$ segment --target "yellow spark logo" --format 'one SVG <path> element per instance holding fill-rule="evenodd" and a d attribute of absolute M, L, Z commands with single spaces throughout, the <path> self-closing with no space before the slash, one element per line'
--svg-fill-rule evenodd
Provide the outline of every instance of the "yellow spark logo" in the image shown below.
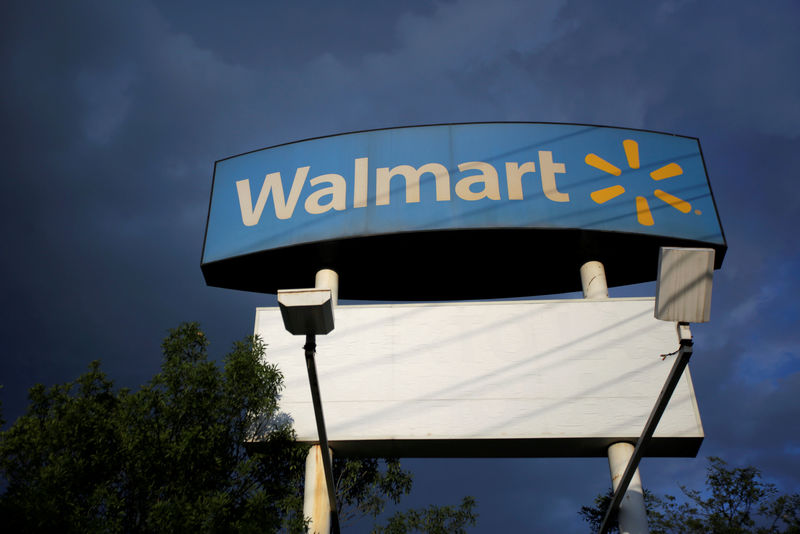
<path fill-rule="evenodd" d="M 660 189 L 655 189 L 652 194 L 658 199 L 670 206 L 683 213 L 689 213 L 692 208 L 689 202 L 672 195 Z M 622 170 L 594 153 L 586 154 L 585 163 L 595 168 L 615 176 L 621 176 Z M 625 188 L 619 184 L 591 192 L 590 196 L 595 203 L 602 204 L 625 193 Z M 642 196 L 636 196 L 635 203 L 638 222 L 642 225 L 649 226 L 654 225 L 654 220 L 647 199 Z M 651 172 L 650 177 L 657 182 L 683 174 L 683 169 L 676 163 L 670 163 Z M 629 139 L 622 142 L 629 167 L 633 169 L 640 169 L 638 142 Z M 701 214 L 701 210 L 694 210 L 697 215 Z"/>

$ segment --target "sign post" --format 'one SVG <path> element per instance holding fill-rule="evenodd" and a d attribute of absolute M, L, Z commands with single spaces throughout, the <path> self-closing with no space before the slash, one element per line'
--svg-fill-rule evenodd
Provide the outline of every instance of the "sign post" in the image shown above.
<path fill-rule="evenodd" d="M 641 482 L 638 473 L 638 464 L 643 455 L 644 449 L 656 428 L 678 381 L 687 365 L 692 353 L 692 341 L 690 336 L 686 338 L 681 338 L 679 350 L 669 376 L 661 392 L 654 408 L 635 447 L 627 443 L 620 443 L 613 446 L 622 445 L 616 450 L 609 449 L 609 461 L 612 471 L 612 483 L 614 492 L 612 500 L 601 524 L 599 534 L 606 534 L 614 517 L 617 517 L 621 533 L 635 534 L 639 532 L 648 532 Z"/>
<path fill-rule="evenodd" d="M 614 461 L 609 451 L 609 461 L 612 466 L 613 496 L 600 527 L 599 534 L 606 534 L 614 517 L 617 517 L 621 533 L 647 532 L 647 523 L 637 466 L 643 454 L 644 448 L 649 442 L 684 371 L 693 352 L 693 342 L 688 322 L 708 322 L 710 315 L 714 254 L 713 249 L 683 249 L 662 247 L 659 256 L 659 267 L 654 314 L 656 318 L 667 321 L 678 320 L 679 349 L 673 353 L 662 355 L 663 359 L 677 353 L 676 359 L 654 407 L 634 448 L 628 445 L 624 449 L 628 457 L 626 462 L 623 451 Z M 622 507 L 623 498 L 638 501 L 641 495 L 641 506 L 627 504 Z M 622 472 L 622 464 L 627 464 Z"/>
<path fill-rule="evenodd" d="M 611 509 L 618 509 L 618 521 L 621 534 L 649 534 L 641 480 L 638 468 L 624 475 L 629 475 L 628 480 L 622 485 L 623 471 L 629 464 L 630 460 L 634 453 L 634 447 L 629 443 L 621 441 L 611 444 L 608 448 L 608 458 L 614 495 L 625 495 L 625 500 L 623 504 L 621 497 Z M 608 299 L 608 292 L 605 270 L 601 262 L 591 261 L 582 265 L 580 270 L 584 299 Z M 605 533 L 601 528 L 601 534 Z"/>
<path fill-rule="evenodd" d="M 334 328 L 333 308 L 338 294 L 338 273 L 325 269 L 317 272 L 314 289 L 298 290 L 286 290 L 278 292 L 281 315 L 285 329 L 293 335 L 305 335 L 306 342 L 303 348 L 318 439 L 319 443 L 311 446 L 307 455 L 304 494 L 303 516 L 310 519 L 309 531 L 318 534 L 327 534 L 332 530 L 334 534 L 339 534 L 340 530 L 332 464 L 332 452 L 329 447 L 315 359 L 316 347 L 316 334 L 329 334 Z"/>

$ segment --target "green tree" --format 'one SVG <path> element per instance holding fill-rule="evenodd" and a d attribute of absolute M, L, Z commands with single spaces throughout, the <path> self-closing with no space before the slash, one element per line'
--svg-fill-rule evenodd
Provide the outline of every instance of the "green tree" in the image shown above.
<path fill-rule="evenodd" d="M 161 371 L 137 391 L 116 390 L 95 361 L 77 381 L 47 388 L 39 384 L 30 390 L 30 404 L 25 415 L 0 434 L 0 476 L 4 481 L 0 504 L 4 530 L 18 532 L 303 532 L 302 479 L 307 448 L 296 444 L 291 426 L 278 412 L 277 398 L 283 383 L 279 369 L 263 362 L 265 346 L 257 337 L 236 343 L 221 367 L 207 358 L 207 340 L 197 324 L 185 324 L 172 331 L 162 345 L 164 358 Z M 411 476 L 393 459 L 335 460 L 340 513 L 345 519 L 363 515 L 376 518 L 384 512 L 387 499 L 395 503 L 411 490 Z M 475 520 L 471 505 L 466 512 L 445 507 L 433 509 L 454 521 Z"/>
<path fill-rule="evenodd" d="M 402 497 L 410 493 L 412 486 L 412 476 L 410 472 L 402 469 L 398 459 L 394 458 L 378 460 L 374 458 L 352 459 L 338 459 L 334 457 L 334 476 L 336 480 L 336 492 L 340 511 L 339 515 L 341 524 L 345 527 L 357 517 L 369 517 L 376 521 L 384 514 L 388 500 L 397 505 Z M 430 506 L 424 509 L 416 510 L 398 511 L 389 517 L 386 525 L 374 525 L 373 534 L 397 534 L 409 532 L 420 532 L 434 534 L 444 533 L 451 534 L 466 532 L 466 526 L 475 526 L 477 518 L 475 510 L 476 504 L 473 498 L 465 497 L 459 506 Z"/>
<path fill-rule="evenodd" d="M 651 534 L 683 534 L 687 533 L 708 534 L 745 534 L 800 533 L 800 494 L 779 495 L 775 485 L 762 481 L 760 471 L 754 467 L 731 468 L 720 458 L 710 457 L 704 491 L 680 487 L 684 497 L 680 498 L 670 495 L 659 497 L 645 491 L 645 501 Z M 609 493 L 595 497 L 594 506 L 584 506 L 578 514 L 589 523 L 593 532 L 597 531 L 613 496 Z M 611 532 L 619 532 L 615 525 Z"/>
<path fill-rule="evenodd" d="M 385 527 L 379 527 L 374 531 L 379 534 L 400 534 L 411 531 L 416 531 L 434 534 L 461 534 L 466 532 L 466 527 L 476 525 L 476 516 L 474 512 L 475 500 L 466 496 L 458 507 L 445 506 L 441 507 L 431 506 L 422 510 L 411 510 L 404 512 L 398 512 L 390 517 Z"/>
<path fill-rule="evenodd" d="M 592 532 L 598 532 L 613 497 L 613 491 L 609 489 L 608 493 L 596 495 L 592 506 L 582 506 L 578 513 L 583 520 L 589 524 Z M 644 489 L 644 498 L 649 521 L 651 520 L 653 495 Z M 615 520 L 608 531 L 612 534 L 618 533 L 619 529 Z"/>

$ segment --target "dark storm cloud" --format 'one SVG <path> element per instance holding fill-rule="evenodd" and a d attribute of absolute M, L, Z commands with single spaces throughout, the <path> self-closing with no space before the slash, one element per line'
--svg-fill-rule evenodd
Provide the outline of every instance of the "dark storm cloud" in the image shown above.
<path fill-rule="evenodd" d="M 5 413 L 13 417 L 24 404 L 24 391 L 35 382 L 62 382 L 74 378 L 95 357 L 123 384 L 135 385 L 153 375 L 159 364 L 158 344 L 167 329 L 184 320 L 202 319 L 219 354 L 231 341 L 252 331 L 252 307 L 273 303 L 273 298 L 205 287 L 198 267 L 214 160 L 269 145 L 338 132 L 399 125 L 488 120 L 563 121 L 652 129 L 700 137 L 730 249 L 723 270 L 716 272 L 711 324 L 695 327 L 697 350 L 691 368 L 708 437 L 700 454 L 755 463 L 793 492 L 799 487 L 800 436 L 792 424 L 800 391 L 796 295 L 800 293 L 795 231 L 800 197 L 796 193 L 800 76 L 795 65 L 800 46 L 797 3 L 703 2 L 542 2 L 461 0 L 405 3 L 350 2 L 238 3 L 223 7 L 195 2 L 117 4 L 106 2 L 5 2 L 0 43 L 3 178 L 0 184 L 0 223 L 3 229 L 2 295 L 6 310 L 0 331 L 4 344 L 0 375 Z M 579 461 L 419 462 L 418 505 L 446 491 L 451 502 L 468 492 L 479 497 L 482 530 L 526 530 L 534 516 L 544 531 L 582 531 L 574 511 L 608 486 L 606 467 L 600 459 Z M 704 460 L 652 459 L 643 464 L 644 483 L 656 491 L 678 491 L 674 482 L 700 483 Z"/>
<path fill-rule="evenodd" d="M 158 341 L 169 327 L 198 315 L 186 304 L 197 300 L 195 288 L 202 286 L 198 262 L 213 159 L 207 156 L 209 140 L 216 127 L 213 102 L 226 91 L 213 57 L 192 47 L 189 38 L 171 34 L 155 10 L 146 7 L 120 11 L 103 4 L 57 5 L 37 13 L 34 6 L 14 20 L 14 41 L 3 43 L 4 58 L 11 83 L 4 85 L 3 114 L 15 128 L 2 149 L 7 168 L 3 185 L 3 228 L 12 229 L 6 242 L 9 260 L 3 264 L 4 292 L 15 305 L 15 312 L 2 328 L 8 329 L 5 368 L 26 367 L 28 380 L 18 385 L 25 389 L 35 381 L 54 382 L 76 374 L 90 360 L 101 356 L 118 373 L 124 368 L 134 382 L 151 375 L 158 363 Z M 141 363 L 140 353 L 152 354 Z M 224 72 L 229 80 L 236 73 Z M 205 78 L 216 67 L 215 76 Z"/>
<path fill-rule="evenodd" d="M 176 31 L 190 35 L 200 48 L 213 50 L 227 63 L 238 64 L 254 70 L 272 70 L 278 65 L 299 64 L 313 60 L 319 55 L 326 53 L 341 57 L 357 58 L 369 52 L 386 52 L 397 45 L 394 29 L 397 19 L 407 14 L 428 15 L 436 9 L 436 3 L 424 1 L 395 3 L 365 2 L 347 0 L 338 2 L 304 1 L 281 4 L 270 2 L 248 1 L 232 3 L 219 10 L 196 10 L 196 2 L 182 1 L 158 5 L 162 16 Z"/>
<path fill-rule="evenodd" d="M 658 10 L 644 4 L 573 3 L 561 12 L 562 20 L 574 23 L 572 33 L 537 56 L 528 59 L 529 70 L 538 69 L 553 93 L 559 87 L 576 87 L 583 81 L 586 91 L 565 91 L 566 121 L 580 114 L 598 122 L 613 122 L 625 106 L 640 114 L 635 126 L 699 136 L 730 248 L 723 270 L 716 274 L 711 324 L 695 328 L 699 346 L 691 366 L 708 437 L 700 455 L 713 454 L 770 468 L 790 488 L 798 488 L 797 434 L 788 422 L 796 419 L 796 402 L 786 402 L 798 394 L 800 336 L 794 326 L 798 315 L 790 296 L 798 294 L 795 226 L 799 211 L 793 170 L 800 162 L 795 149 L 800 108 L 793 104 L 800 89 L 800 75 L 791 67 L 800 48 L 796 25 L 798 10 L 795 3 L 772 4 L 768 10 L 754 4 L 724 4 L 705 2 L 662 3 Z M 566 44 L 570 39 L 580 44 L 573 48 Z"/>

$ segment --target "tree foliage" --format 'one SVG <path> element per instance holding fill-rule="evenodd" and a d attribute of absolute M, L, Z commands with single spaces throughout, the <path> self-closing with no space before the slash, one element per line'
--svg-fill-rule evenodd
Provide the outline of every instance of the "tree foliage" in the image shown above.
<path fill-rule="evenodd" d="M 339 517 L 340 522 L 344 525 L 361 516 L 377 518 L 384 513 L 388 500 L 395 504 L 399 503 L 400 499 L 411 491 L 412 483 L 412 476 L 410 472 L 402 469 L 397 458 L 389 458 L 381 460 L 374 458 L 344 459 L 334 457 L 333 465 L 336 483 L 337 503 L 341 509 Z"/>
<path fill-rule="evenodd" d="M 475 502 L 471 497 L 465 497 L 460 505 L 456 507 L 450 506 L 431 506 L 422 510 L 411 510 L 404 512 L 398 512 L 390 517 L 385 527 L 378 527 L 375 532 L 379 534 L 400 534 L 411 531 L 417 531 L 435 534 L 461 534 L 466 532 L 466 527 L 476 525 L 476 516 L 474 512 Z"/>
<path fill-rule="evenodd" d="M 30 405 L 26 414 L 1 436 L 0 467 L 8 485 L 0 501 L 0 511 L 13 530 L 64 532 L 229 531 L 270 530 L 303 527 L 293 489 L 303 453 L 292 445 L 293 434 L 289 424 L 274 424 L 281 374 L 275 367 L 261 363 L 264 345 L 254 337 L 236 344 L 221 368 L 207 358 L 207 340 L 196 324 L 186 324 L 172 331 L 162 345 L 164 359 L 161 371 L 138 391 L 116 390 L 95 361 L 87 373 L 71 383 L 46 388 L 40 384 L 30 390 Z M 268 447 L 252 455 L 244 446 L 256 434 L 266 436 Z"/>
<path fill-rule="evenodd" d="M 4 531 L 14 532 L 305 532 L 302 514 L 302 480 L 307 448 L 296 444 L 290 423 L 278 413 L 278 396 L 282 386 L 281 371 L 263 361 L 265 346 L 257 337 L 236 343 L 221 367 L 207 358 L 207 339 L 194 322 L 172 330 L 161 346 L 164 355 L 161 371 L 137 391 L 115 389 L 96 361 L 77 381 L 47 388 L 39 384 L 30 390 L 28 411 L 0 435 L 0 476 L 4 482 L 0 505 Z M 343 507 L 339 514 L 345 518 L 365 515 L 376 518 L 384 512 L 387 500 L 397 503 L 411 488 L 411 474 L 401 469 L 396 459 L 335 460 L 338 494 Z M 431 508 L 451 521 L 475 520 L 471 505 L 467 511 L 445 507 Z M 425 530 L 409 522 L 408 529 Z"/>
<path fill-rule="evenodd" d="M 376 521 L 385 514 L 388 500 L 397 505 L 403 496 L 410 493 L 412 485 L 412 477 L 410 472 L 402 469 L 398 459 L 392 458 L 379 460 L 373 458 L 351 459 L 334 459 L 334 475 L 336 479 L 336 492 L 341 510 L 339 515 L 341 524 L 345 527 L 357 517 L 369 517 Z M 431 506 L 418 510 L 397 511 L 388 518 L 386 525 L 374 525 L 373 534 L 398 534 L 410 532 L 420 532 L 434 534 L 456 534 L 466 532 L 466 527 L 475 525 L 477 520 L 476 505 L 474 498 L 465 497 L 459 506 Z"/>
<path fill-rule="evenodd" d="M 657 496 L 645 491 L 645 501 L 651 534 L 747 534 L 800 533 L 800 494 L 779 495 L 776 486 L 762 480 L 760 471 L 754 467 L 731 468 L 720 458 L 710 457 L 705 486 L 703 491 L 680 486 L 683 496 L 679 498 L 671 495 Z M 597 531 L 613 496 L 609 493 L 595 497 L 594 506 L 584 506 L 579 513 L 583 519 L 589 523 L 593 532 Z M 616 526 L 610 532 L 618 532 Z"/>
<path fill-rule="evenodd" d="M 597 495 L 594 500 L 594 506 L 582 506 L 579 514 L 583 520 L 589 524 L 592 532 L 597 532 L 600 527 L 613 498 L 613 491 L 609 489 L 607 493 Z M 654 504 L 655 497 L 648 491 L 644 489 L 644 496 L 645 504 L 648 516 L 648 522 L 652 522 L 652 511 L 655 505 Z M 612 525 L 609 529 L 609 533 L 614 534 L 620 532 L 616 521 L 612 521 Z"/>

